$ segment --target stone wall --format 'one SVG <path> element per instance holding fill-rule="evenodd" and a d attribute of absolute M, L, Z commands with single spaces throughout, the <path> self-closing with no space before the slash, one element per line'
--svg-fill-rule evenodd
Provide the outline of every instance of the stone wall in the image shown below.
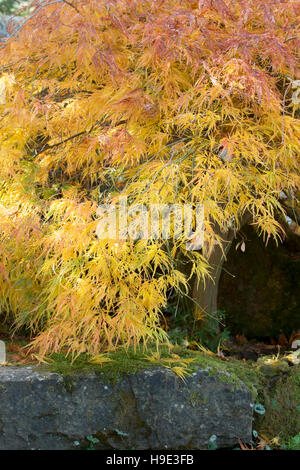
<path fill-rule="evenodd" d="M 44 372 L 33 366 L 19 367 L 10 367 L 2 366 L 0 370 L 0 450 L 43 449 L 65 449 L 84 448 L 87 444 L 86 437 L 91 435 L 98 438 L 97 448 L 102 449 L 207 449 L 211 436 L 215 435 L 218 448 L 235 446 L 239 437 L 244 443 L 251 440 L 253 408 L 250 392 L 243 383 L 232 383 L 226 375 L 218 373 L 214 375 L 200 367 L 184 382 L 167 368 L 155 367 L 126 376 L 116 383 L 112 383 L 93 373 L 64 376 L 56 373 Z"/>

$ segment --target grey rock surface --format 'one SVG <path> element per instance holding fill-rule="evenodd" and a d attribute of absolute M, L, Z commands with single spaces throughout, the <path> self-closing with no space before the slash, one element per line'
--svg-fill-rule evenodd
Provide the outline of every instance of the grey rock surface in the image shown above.
<path fill-rule="evenodd" d="M 99 442 L 95 447 L 101 449 L 207 449 L 209 438 L 215 434 L 219 448 L 230 447 L 236 444 L 238 438 L 245 442 L 249 442 L 251 438 L 253 406 L 250 393 L 243 384 L 227 383 L 217 375 L 210 375 L 208 370 L 199 369 L 183 381 L 168 369 L 156 367 L 125 376 L 117 383 L 111 383 L 102 376 L 91 373 L 87 374 L 63 376 L 55 373 L 42 372 L 36 367 L 0 367 L 0 450 L 47 449 L 65 449 L 86 448 L 88 443 L 86 437 L 91 435 L 98 438 Z"/>

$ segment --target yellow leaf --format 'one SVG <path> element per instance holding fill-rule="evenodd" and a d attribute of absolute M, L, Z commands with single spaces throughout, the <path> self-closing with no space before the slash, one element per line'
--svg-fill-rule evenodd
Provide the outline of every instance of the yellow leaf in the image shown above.
<path fill-rule="evenodd" d="M 174 372 L 177 375 L 185 382 L 185 377 L 191 375 L 185 367 L 176 366 L 174 367 L 166 367 L 168 368 Z"/>
<path fill-rule="evenodd" d="M 94 355 L 89 361 L 90 363 L 102 365 L 104 363 L 113 361 L 110 358 L 103 354 L 97 354 L 99 355 Z"/>

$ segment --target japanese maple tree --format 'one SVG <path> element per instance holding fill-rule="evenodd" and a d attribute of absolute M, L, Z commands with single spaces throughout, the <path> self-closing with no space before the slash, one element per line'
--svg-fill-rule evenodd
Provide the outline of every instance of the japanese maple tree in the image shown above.
<path fill-rule="evenodd" d="M 218 277 L 229 246 L 243 223 L 253 224 L 266 241 L 271 237 L 279 239 L 284 236 L 280 217 L 297 212 L 297 192 L 299 188 L 299 11 L 299 3 L 292 0 L 72 0 L 34 1 L 31 16 L 23 20 L 0 45 L 1 100 L 0 109 L 0 297 L 1 313 L 18 328 L 25 325 L 35 334 L 34 343 L 41 355 L 64 348 L 74 353 L 93 352 L 120 344 L 136 344 L 142 340 L 166 338 L 161 317 L 170 291 L 193 298 L 196 319 L 216 312 Z M 205 241 L 202 250 L 186 250 L 185 239 L 123 241 L 119 243 L 98 239 L 95 234 L 97 223 L 96 210 L 100 202 L 117 202 L 120 195 L 140 204 L 203 204 L 205 217 Z"/>

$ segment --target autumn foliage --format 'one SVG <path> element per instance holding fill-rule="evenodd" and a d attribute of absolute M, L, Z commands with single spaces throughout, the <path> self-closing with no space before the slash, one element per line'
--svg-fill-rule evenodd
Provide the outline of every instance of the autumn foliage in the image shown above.
<path fill-rule="evenodd" d="M 224 234 L 230 227 L 237 231 L 245 213 L 264 239 L 283 236 L 280 219 L 285 213 L 284 200 L 294 207 L 299 186 L 299 63 L 299 5 L 296 1 L 264 0 L 76 0 L 72 1 L 34 1 L 32 14 L 0 46 L 0 82 L 5 85 L 6 97 L 0 104 L 0 300 L 2 318 L 17 327 L 27 326 L 35 336 L 34 343 L 42 355 L 65 348 L 74 353 L 99 351 L 120 344 L 136 344 L 142 340 L 165 338 L 161 315 L 171 289 L 179 296 L 189 295 L 189 283 L 194 276 L 203 283 L 209 272 L 209 255 L 223 237 L 214 230 L 216 223 Z M 100 202 L 116 201 L 120 193 L 139 203 L 204 203 L 206 244 L 203 251 L 186 251 L 184 240 L 142 240 L 117 243 L 100 240 L 95 236 L 97 222 L 96 209 Z M 192 267 L 188 274 L 178 267 L 183 258 Z"/>

